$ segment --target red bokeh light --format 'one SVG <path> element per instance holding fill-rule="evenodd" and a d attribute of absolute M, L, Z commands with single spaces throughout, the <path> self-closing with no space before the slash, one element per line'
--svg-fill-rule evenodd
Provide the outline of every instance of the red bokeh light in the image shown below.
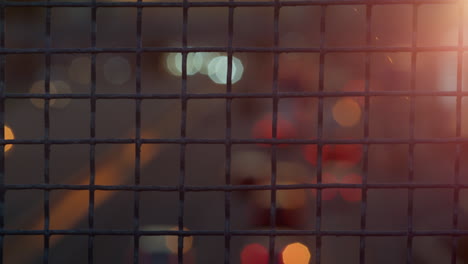
<path fill-rule="evenodd" d="M 362 193 L 361 189 L 353 188 L 342 188 L 338 190 L 340 194 L 345 201 L 352 202 L 356 202 L 361 201 L 362 195 Z M 351 174 L 345 176 L 341 179 L 341 183 L 346 184 L 362 184 L 362 177 L 358 174 Z"/>
<path fill-rule="evenodd" d="M 338 193 L 338 189 L 330 188 L 322 189 L 321 195 L 323 201 L 324 199 L 325 201 L 334 199 L 337 195 Z M 336 177 L 333 174 L 324 172 L 323 174 L 322 172 L 322 183 L 326 184 L 337 183 Z M 313 196 L 317 196 L 317 190 L 315 189 L 311 189 Z M 317 183 L 317 179 L 315 178 L 312 183 Z"/>
<path fill-rule="evenodd" d="M 256 139 L 272 139 L 272 119 L 271 115 L 267 115 L 258 121 L 257 121 L 252 130 L 253 137 Z M 297 134 L 296 129 L 293 124 L 289 121 L 278 115 L 277 122 L 277 132 L 276 139 L 288 139 L 295 138 Z M 260 145 L 266 145 L 265 143 Z"/>
<path fill-rule="evenodd" d="M 348 164 L 353 166 L 360 162 L 362 157 L 362 145 L 358 144 L 341 144 L 337 145 L 326 145 L 323 151 L 326 156 L 326 160 L 332 160 L 341 162 L 344 164 Z"/>
<path fill-rule="evenodd" d="M 241 264 L 268 264 L 269 260 L 269 256 L 268 251 L 265 247 L 257 243 L 253 243 L 248 245 L 244 247 L 241 253 Z"/>
<path fill-rule="evenodd" d="M 313 165 L 317 165 L 318 157 L 318 149 L 317 145 L 313 144 L 314 145 L 306 145 L 304 148 L 304 156 L 306 160 L 307 161 L 311 164 Z M 322 161 L 325 162 L 330 161 L 328 160 L 333 160 L 334 154 L 332 153 L 332 149 L 329 144 L 322 147 Z"/>

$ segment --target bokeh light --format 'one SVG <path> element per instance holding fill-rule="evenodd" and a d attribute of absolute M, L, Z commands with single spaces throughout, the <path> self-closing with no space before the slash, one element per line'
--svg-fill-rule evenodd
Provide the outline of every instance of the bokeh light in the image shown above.
<path fill-rule="evenodd" d="M 233 179 L 234 183 L 239 184 L 256 184 L 258 181 L 263 180 L 263 177 L 270 175 L 271 157 L 263 152 L 255 151 L 240 151 L 238 152 L 233 152 L 231 160 L 231 172 Z"/>
<path fill-rule="evenodd" d="M 359 104 L 356 100 L 349 98 L 342 98 L 337 101 L 333 107 L 332 112 L 334 120 L 340 125 L 344 127 L 351 127 L 356 125 L 360 121 L 362 112 L 361 108 Z"/>
<path fill-rule="evenodd" d="M 303 208 L 306 202 L 306 195 L 305 190 L 301 189 L 294 190 L 276 190 L 276 204 L 277 208 L 289 210 L 293 210 Z M 271 205 L 271 196 L 269 191 L 264 191 L 260 192 L 255 192 L 253 195 L 253 200 L 255 204 L 261 208 L 269 208 Z M 300 184 L 299 182 L 289 181 L 279 181 L 275 184 L 280 185 L 289 185 Z M 271 185 L 271 181 L 265 181 L 258 183 L 261 185 Z"/>
<path fill-rule="evenodd" d="M 13 140 L 15 138 L 14 135 L 14 134 L 11 128 L 5 125 L 4 128 L 4 138 L 7 140 Z M 4 151 L 7 152 L 12 149 L 13 145 L 11 144 L 6 144 L 4 148 Z"/>
<path fill-rule="evenodd" d="M 345 201 L 352 202 L 357 202 L 361 200 L 362 196 L 362 194 L 361 189 L 355 188 L 340 188 L 339 191 L 340 194 Z M 362 184 L 362 177 L 358 174 L 351 174 L 345 176 L 341 179 L 341 183 L 348 184 Z"/>
<path fill-rule="evenodd" d="M 252 132 L 253 137 L 257 139 L 272 139 L 272 119 L 271 115 L 267 115 L 255 123 Z M 297 133 L 294 124 L 280 116 L 278 116 L 277 121 L 277 134 L 276 139 L 288 139 L 295 138 Z M 283 143 L 279 146 L 284 145 Z M 260 145 L 265 145 L 264 143 Z"/>
<path fill-rule="evenodd" d="M 362 144 L 338 144 L 334 145 L 325 145 L 323 152 L 326 153 L 326 160 L 332 160 L 337 162 L 341 166 L 348 167 L 353 166 L 357 164 L 361 161 L 362 157 Z"/>
<path fill-rule="evenodd" d="M 183 71 L 182 64 L 183 57 L 181 53 L 169 53 L 166 58 L 166 66 L 169 72 L 175 76 L 181 76 Z M 187 56 L 187 61 L 186 65 L 187 69 L 187 75 L 193 75 L 199 72 L 202 68 L 204 61 L 204 56 L 200 53 L 189 53 Z"/>
<path fill-rule="evenodd" d="M 91 59 L 88 57 L 79 57 L 74 59 L 71 63 L 69 68 L 68 69 L 68 74 L 71 80 L 80 84 L 85 85 L 89 84 L 91 80 Z"/>
<path fill-rule="evenodd" d="M 298 242 L 287 245 L 283 250 L 281 256 L 282 256 L 282 260 L 284 264 L 308 264 L 311 258 L 311 255 L 309 249 L 304 245 Z"/>
<path fill-rule="evenodd" d="M 228 62 L 228 56 L 219 56 L 214 58 L 209 62 L 208 67 L 208 75 L 212 81 L 218 84 L 227 84 Z M 232 68 L 231 81 L 233 84 L 239 81 L 242 77 L 244 71 L 244 67 L 241 61 L 237 58 L 233 56 L 232 59 Z"/>
<path fill-rule="evenodd" d="M 108 59 L 105 63 L 103 67 L 103 72 L 106 79 L 109 82 L 116 85 L 122 85 L 130 79 L 131 75 L 131 68 L 130 64 L 126 58 L 120 56 L 116 56 Z"/>
<path fill-rule="evenodd" d="M 178 252 L 178 236 L 167 236 L 165 240 L 166 244 L 166 246 L 172 254 L 177 254 Z M 183 249 L 183 253 L 186 253 L 191 250 L 193 241 L 193 237 L 189 236 L 185 236 L 183 240 L 184 245 Z M 169 230 L 178 230 L 178 227 L 174 227 Z M 184 227 L 183 231 L 188 231 L 188 229 Z"/>
<path fill-rule="evenodd" d="M 145 235 L 140 237 L 140 248 L 143 252 L 148 253 L 157 253 L 178 254 L 178 236 Z M 173 226 L 157 225 L 144 226 L 139 230 L 146 231 L 155 231 L 174 230 L 178 230 L 178 228 Z M 186 253 L 192 248 L 193 237 L 184 237 L 184 247 L 183 252 Z M 189 229 L 183 228 L 187 231 Z"/>
<path fill-rule="evenodd" d="M 326 189 L 322 189 L 321 196 L 322 200 L 329 201 L 329 200 L 333 200 L 338 194 L 338 189 L 332 188 L 324 188 Z M 322 184 L 331 184 L 336 183 L 338 182 L 334 174 L 326 172 L 322 172 Z M 311 193 L 315 198 L 317 194 L 317 189 L 311 189 Z M 316 178 L 312 181 L 313 185 L 317 183 L 317 178 Z"/>
<path fill-rule="evenodd" d="M 71 88 L 67 83 L 63 81 L 58 80 L 56 81 L 51 81 L 49 85 L 49 94 L 67 94 L 71 93 Z M 33 94 L 45 94 L 45 81 L 43 80 L 34 82 L 29 92 Z M 69 104 L 71 98 L 66 98 L 62 99 L 49 99 L 49 106 L 55 108 L 63 108 Z M 40 109 L 44 109 L 44 99 L 31 98 L 31 103 L 36 107 Z"/>
<path fill-rule="evenodd" d="M 203 62 L 202 66 L 199 71 L 201 74 L 208 75 L 209 73 L 208 66 L 212 59 L 213 59 L 220 56 L 221 54 L 217 52 L 202 52 L 198 53 L 203 57 Z"/>
<path fill-rule="evenodd" d="M 269 260 L 269 255 L 267 249 L 263 246 L 257 243 L 253 243 L 246 246 L 242 249 L 241 256 L 241 264 L 267 264 Z"/>

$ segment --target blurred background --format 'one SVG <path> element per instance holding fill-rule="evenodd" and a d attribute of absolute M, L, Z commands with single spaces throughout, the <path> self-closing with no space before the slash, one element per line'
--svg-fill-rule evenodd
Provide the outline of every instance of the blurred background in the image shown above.
<path fill-rule="evenodd" d="M 457 49 L 460 20 L 459 4 L 420 4 L 417 21 L 417 47 L 454 47 L 445 51 L 419 51 L 414 75 L 416 91 L 457 91 Z M 413 163 L 409 161 L 409 146 L 405 144 L 371 144 L 368 153 L 368 183 L 406 183 L 412 164 L 416 183 L 455 183 L 456 143 L 445 144 L 415 144 Z M 369 98 L 369 139 L 408 139 L 410 134 L 410 107 L 412 99 L 405 96 L 377 96 Z M 456 137 L 456 96 L 419 96 L 414 98 L 415 110 L 414 137 L 420 139 Z M 324 97 L 323 102 L 323 139 L 362 139 L 364 135 L 364 97 Z M 406 231 L 408 227 L 408 189 L 370 189 L 367 194 L 367 231 Z M 412 47 L 412 5 L 373 5 L 371 21 L 371 47 Z M 320 48 L 320 6 L 285 6 L 280 9 L 279 26 L 279 47 L 304 48 Z M 366 7 L 362 5 L 333 5 L 326 8 L 325 47 L 366 47 Z M 268 93 L 273 90 L 274 54 L 266 52 L 235 52 L 232 58 L 232 93 Z M 453 231 L 454 189 L 414 189 L 413 229 L 419 231 Z M 46 9 L 37 7 L 9 7 L 5 9 L 6 31 L 6 49 L 46 48 Z M 182 86 L 182 55 L 176 53 L 144 52 L 141 63 L 141 92 L 148 94 L 179 94 Z M 51 48 L 91 48 L 91 7 L 53 7 L 51 13 Z M 226 157 L 224 144 L 189 144 L 186 148 L 186 186 L 224 186 Z M 136 53 L 98 53 L 96 57 L 96 94 L 131 94 L 136 92 Z M 278 108 L 278 138 L 313 139 L 318 136 L 318 97 L 280 98 Z M 411 87 L 411 52 L 368 52 L 370 64 L 369 91 L 409 91 Z M 220 52 L 189 53 L 187 60 L 187 94 L 225 93 L 227 77 L 227 54 Z M 143 144 L 141 158 L 141 185 L 178 187 L 180 172 L 180 146 L 176 144 Z M 233 47 L 274 47 L 274 7 L 235 7 Z M 128 7 L 97 8 L 97 48 L 136 48 L 137 9 Z M 328 189 L 322 192 L 322 230 L 360 231 L 361 211 L 361 191 L 357 189 Z M 232 102 L 232 139 L 271 138 L 272 98 L 234 98 Z M 190 7 L 188 13 L 188 47 L 228 47 L 228 7 Z M 51 99 L 50 104 L 50 139 L 85 139 L 90 137 L 90 99 Z M 91 85 L 91 54 L 51 54 L 51 75 L 50 92 L 60 94 L 89 94 Z M 336 52 L 326 54 L 324 68 L 324 92 L 364 91 L 366 52 Z M 231 181 L 233 185 L 271 184 L 271 146 L 258 144 L 234 144 L 231 153 Z M 182 7 L 143 7 L 142 37 L 143 47 L 182 47 Z M 49 169 L 51 184 L 90 184 L 90 146 L 86 144 L 51 145 Z M 319 91 L 319 53 L 290 52 L 279 54 L 278 86 L 280 92 Z M 316 225 L 316 190 L 278 190 L 276 228 L 283 230 L 314 230 Z M 5 201 L 5 230 L 40 230 L 44 228 L 44 190 L 7 190 Z M 134 184 L 134 144 L 96 144 L 96 185 Z M 96 105 L 96 139 L 135 138 L 135 99 L 98 99 Z M 194 139 L 224 139 L 226 131 L 226 99 L 189 99 L 187 110 L 187 137 Z M 44 99 L 6 99 L 5 115 L 7 139 L 44 139 Z M 277 147 L 277 184 L 316 183 L 317 148 L 313 145 L 285 144 Z M 141 107 L 142 138 L 180 138 L 181 99 L 143 99 Z M 361 183 L 364 170 L 363 147 L 359 145 L 325 145 L 323 151 L 323 183 Z M 225 194 L 219 191 L 185 193 L 184 226 L 189 230 L 224 230 Z M 133 230 L 134 193 L 129 191 L 95 191 L 94 228 L 104 230 Z M 45 54 L 6 54 L 6 93 L 44 93 Z M 5 184 L 44 184 L 44 146 L 39 144 L 7 145 Z M 233 191 L 231 197 L 231 230 L 269 230 L 270 191 Z M 84 190 L 51 190 L 50 195 L 50 229 L 87 229 L 89 194 Z M 142 230 L 175 230 L 178 223 L 179 192 L 146 191 L 140 193 L 140 226 Z M 405 263 L 407 254 L 407 237 L 373 236 L 365 239 L 365 263 Z M 277 263 L 290 264 L 315 263 L 316 240 L 314 236 L 277 236 L 276 241 Z M 224 236 L 191 236 L 184 240 L 184 263 L 224 263 Z M 4 258 L 6 264 L 41 263 L 43 255 L 43 236 L 4 236 Z M 94 263 L 133 263 L 133 236 L 94 236 Z M 50 239 L 49 263 L 88 263 L 88 237 L 77 235 L 55 236 Z M 359 236 L 323 236 L 320 257 L 324 264 L 359 263 Z M 413 263 L 450 263 L 451 237 L 415 236 L 413 240 Z M 254 264 L 268 262 L 268 237 L 233 236 L 231 240 L 231 263 Z M 145 236 L 140 238 L 140 263 L 177 263 L 177 237 Z M 468 146 L 462 144 L 459 182 L 468 184 Z M 459 226 L 463 230 L 467 225 L 468 193 L 461 188 Z M 468 136 L 468 105 L 463 97 L 461 138 Z M 462 90 L 467 92 L 468 55 L 462 54 Z M 465 238 L 460 237 L 458 263 L 468 263 Z M 464 42 L 468 37 L 468 26 L 464 26 Z"/>

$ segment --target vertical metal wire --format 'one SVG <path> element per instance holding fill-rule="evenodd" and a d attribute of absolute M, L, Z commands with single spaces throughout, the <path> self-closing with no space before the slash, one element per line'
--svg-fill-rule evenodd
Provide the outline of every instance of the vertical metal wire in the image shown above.
<path fill-rule="evenodd" d="M 272 143 L 271 148 L 271 195 L 270 218 L 270 226 L 272 231 L 276 231 L 276 198 L 277 166 L 277 145 Z M 278 82 L 279 60 L 279 53 L 275 51 L 274 53 L 273 70 L 273 76 L 272 99 L 273 103 L 272 107 L 273 112 L 272 117 L 272 138 L 275 139 L 277 138 L 277 133 L 278 125 L 277 127 L 278 111 L 279 100 L 278 93 Z M 279 47 L 279 22 L 280 4 L 279 0 L 275 0 L 274 11 L 274 47 L 275 49 Z M 272 264 L 277 263 L 275 256 L 275 241 L 276 235 L 272 234 L 269 238 L 269 263 Z"/>
<path fill-rule="evenodd" d="M 457 93 L 456 100 L 456 126 L 455 137 L 459 138 L 461 137 L 462 99 L 461 92 L 462 94 L 463 76 L 463 56 L 464 28 L 464 10 L 465 6 L 464 1 L 459 1 L 458 5 L 459 13 L 458 43 L 457 62 L 457 85 L 456 89 Z M 460 167 L 461 145 L 460 143 L 456 143 L 456 153 L 454 167 L 454 182 L 455 186 L 453 196 L 454 205 L 453 203 L 452 227 L 453 231 L 457 231 L 458 227 L 459 207 L 459 196 L 460 190 L 459 186 L 460 182 Z M 452 241 L 451 264 L 457 264 L 458 237 L 454 236 L 452 237 Z"/>
<path fill-rule="evenodd" d="M 136 98 L 135 101 L 136 105 L 135 118 L 135 123 L 136 127 L 135 132 L 135 168 L 134 175 L 135 173 L 134 183 L 137 187 L 140 183 L 141 159 L 141 105 L 142 101 L 140 98 Z M 136 43 L 137 47 L 136 58 L 136 95 L 141 95 L 141 77 L 142 69 L 141 71 L 142 48 L 142 7 L 138 6 L 137 9 L 136 34 Z M 139 191 L 134 191 L 134 224 L 133 228 L 134 232 L 134 263 L 137 264 L 139 263 L 139 240 L 140 236 L 138 234 L 140 223 L 139 219 L 140 207 L 140 195 Z M 138 3 L 142 3 L 142 0 L 137 0 Z"/>
<path fill-rule="evenodd" d="M 416 48 L 417 44 L 418 9 L 419 7 L 415 0 L 412 6 L 412 47 L 413 51 L 411 53 L 411 70 L 410 91 L 415 93 L 416 85 L 416 76 L 417 54 Z M 411 93 L 410 100 L 409 134 L 410 142 L 409 147 L 408 170 L 408 182 L 413 184 L 414 178 L 414 149 L 415 145 L 414 141 L 415 125 L 415 95 Z M 413 187 L 408 187 L 407 224 L 407 264 L 413 263 L 413 254 L 412 250 L 413 246 L 413 223 L 414 191 Z"/>
<path fill-rule="evenodd" d="M 6 54 L 0 54 L 0 138 L 4 140 L 5 114 L 5 89 L 6 91 L 5 82 L 5 68 Z M 5 185 L 5 144 L 1 144 L 0 147 L 0 229 L 3 230 L 5 221 L 5 192 L 6 194 Z M 0 47 L 1 49 L 5 48 L 5 2 L 1 0 L 0 5 Z M 4 249 L 4 236 L 3 232 L 0 236 L 0 263 L 3 263 L 4 255 L 3 253 Z"/>
<path fill-rule="evenodd" d="M 181 116 L 180 133 L 181 139 L 186 139 L 187 106 L 187 58 L 188 54 L 187 50 L 187 36 L 188 20 L 188 16 L 189 0 L 183 0 L 183 26 L 182 45 L 183 49 L 182 56 L 182 74 L 181 99 Z M 186 166 L 185 162 L 186 158 L 186 143 L 182 142 L 180 146 L 180 164 L 179 187 L 179 205 L 178 228 L 179 232 L 183 231 L 184 225 L 185 194 L 185 186 Z M 178 263 L 183 264 L 183 255 L 184 239 L 184 235 L 179 234 L 178 239 Z"/>
<path fill-rule="evenodd" d="M 90 104 L 90 137 L 92 141 L 94 141 L 96 136 L 96 53 L 91 53 L 91 69 Z M 95 230 L 94 229 L 94 223 L 95 193 L 94 187 L 95 181 L 95 143 L 91 142 L 89 152 L 90 158 L 89 162 L 90 170 L 89 202 L 88 215 L 88 226 L 91 231 Z M 93 5 L 91 9 L 91 47 L 96 48 L 97 23 L 97 13 L 96 0 L 92 0 Z M 91 233 L 88 237 L 88 263 L 90 264 L 94 263 L 94 235 Z"/>
<path fill-rule="evenodd" d="M 231 112 L 232 98 L 226 97 L 226 107 L 225 111 L 226 119 L 226 126 L 225 135 L 226 139 L 225 146 L 225 182 L 226 186 L 231 186 L 231 151 L 232 153 L 231 134 L 232 119 Z M 226 94 L 230 94 L 232 91 L 232 73 L 233 51 L 232 51 L 234 28 L 234 7 L 229 7 L 228 22 L 228 48 L 227 52 L 228 58 L 226 86 Z M 231 243 L 231 192 L 226 190 L 225 195 L 225 244 L 224 261 L 226 264 L 230 263 Z M 230 2 L 234 2 L 233 0 L 229 0 Z"/>
<path fill-rule="evenodd" d="M 319 84 L 318 88 L 319 92 L 323 92 L 324 90 L 325 57 L 325 44 L 326 22 L 326 18 L 327 6 L 322 4 L 320 15 L 320 46 L 319 69 Z M 317 133 L 317 138 L 318 142 L 317 147 L 317 183 L 322 185 L 322 159 L 323 145 L 322 141 L 323 133 L 324 99 L 322 96 L 318 98 L 318 110 Z M 316 194 L 317 192 L 316 203 L 316 226 L 315 228 L 317 233 L 316 237 L 316 241 L 315 260 L 316 264 L 321 264 L 321 254 L 322 238 L 321 234 L 322 208 L 322 189 L 318 188 Z"/>
<path fill-rule="evenodd" d="M 366 231 L 367 219 L 367 196 L 368 188 L 367 190 L 368 174 L 368 162 L 369 144 L 363 144 L 363 163 L 362 194 L 361 211 L 360 228 L 362 231 Z M 370 103 L 370 98 L 367 94 L 370 90 L 370 52 L 365 52 L 365 90 L 364 119 L 364 139 L 367 140 L 369 136 L 369 125 Z M 371 27 L 372 11 L 373 5 L 369 3 L 366 7 L 366 46 L 369 47 L 371 43 Z M 364 264 L 365 262 L 366 236 L 360 236 L 360 264 Z"/>
<path fill-rule="evenodd" d="M 48 142 L 49 138 L 50 130 L 50 117 L 49 113 L 50 105 L 50 98 L 47 97 L 50 95 L 50 86 L 51 82 L 50 78 L 51 64 L 51 53 L 47 50 L 45 56 L 45 91 L 46 97 L 44 103 L 44 183 L 49 185 L 50 181 L 49 169 L 50 161 L 50 143 Z M 50 221 L 50 203 L 49 199 L 50 194 L 50 190 L 44 190 L 44 232 L 44 246 L 43 263 L 46 264 L 49 262 L 49 247 L 50 235 L 49 231 Z M 46 14 L 45 29 L 46 37 L 45 41 L 46 45 L 46 50 L 51 48 L 51 7 L 46 7 Z M 46 1 L 50 3 L 50 0 Z"/>

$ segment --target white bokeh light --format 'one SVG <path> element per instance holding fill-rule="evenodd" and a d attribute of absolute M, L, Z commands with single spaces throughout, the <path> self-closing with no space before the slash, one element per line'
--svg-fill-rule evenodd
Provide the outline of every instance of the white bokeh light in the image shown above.
<path fill-rule="evenodd" d="M 203 52 L 199 53 L 203 56 L 203 64 L 200 70 L 200 73 L 206 75 L 208 75 L 209 74 L 208 67 L 209 64 L 213 58 L 218 57 L 221 55 L 219 52 Z"/>
<path fill-rule="evenodd" d="M 219 56 L 212 59 L 208 65 L 208 75 L 212 81 L 218 84 L 227 84 L 228 62 L 228 56 Z M 244 69 L 242 62 L 236 57 L 232 57 L 232 69 L 231 82 L 234 83 L 238 82 L 242 77 Z"/>
<path fill-rule="evenodd" d="M 120 56 L 115 56 L 117 57 L 112 57 L 108 59 L 104 65 L 104 75 L 107 81 L 113 84 L 117 85 L 121 85 L 128 81 L 130 79 L 131 75 L 131 68 L 130 64 L 127 59 L 124 58 Z"/>
<path fill-rule="evenodd" d="M 166 66 L 170 73 L 176 76 L 182 76 L 182 61 L 183 57 L 181 53 L 169 53 L 166 58 Z M 203 65 L 204 59 L 203 55 L 200 53 L 189 53 L 187 56 L 187 75 L 193 75 L 197 73 L 201 70 Z"/>

